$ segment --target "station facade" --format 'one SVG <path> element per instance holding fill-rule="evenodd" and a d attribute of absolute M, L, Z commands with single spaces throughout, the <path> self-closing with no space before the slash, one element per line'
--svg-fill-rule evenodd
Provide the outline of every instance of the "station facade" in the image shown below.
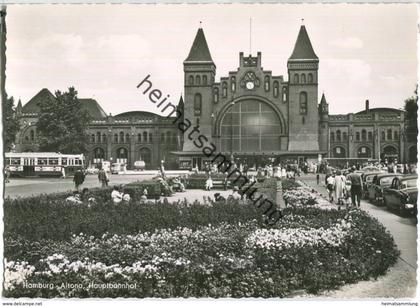
<path fill-rule="evenodd" d="M 302 24 L 291 55 L 287 62 L 288 76 L 275 75 L 262 67 L 262 55 L 259 51 L 256 56 L 239 54 L 239 67 L 216 81 L 216 67 L 207 44 L 203 29 L 198 30 L 190 51 L 184 63 L 184 99 L 180 99 L 178 110 L 212 142 L 222 154 L 246 160 L 251 165 L 267 158 L 279 160 L 286 159 L 315 162 L 325 157 L 340 158 L 396 159 L 400 162 L 415 162 L 417 158 L 417 143 L 407 143 L 405 135 L 405 115 L 403 110 L 388 108 L 370 108 L 367 100 L 364 110 L 354 113 L 339 115 L 329 114 L 329 105 L 325 95 L 318 96 L 318 79 L 319 59 L 312 47 L 306 28 Z M 148 169 L 156 169 L 163 159 L 168 168 L 184 168 L 201 167 L 206 159 L 187 134 L 183 134 L 173 125 L 173 119 L 147 112 L 139 111 L 126 112 L 114 116 L 106 114 L 98 102 L 93 99 L 79 99 L 92 118 L 87 131 L 90 141 L 87 162 L 96 163 L 102 159 L 126 163 L 130 169 L 136 160 L 144 160 Z M 19 100 L 17 114 L 21 123 L 21 129 L 16 140 L 16 151 L 37 151 L 36 124 L 38 113 L 37 102 L 46 99 L 54 99 L 54 95 L 47 89 L 43 89 L 23 106 Z"/>

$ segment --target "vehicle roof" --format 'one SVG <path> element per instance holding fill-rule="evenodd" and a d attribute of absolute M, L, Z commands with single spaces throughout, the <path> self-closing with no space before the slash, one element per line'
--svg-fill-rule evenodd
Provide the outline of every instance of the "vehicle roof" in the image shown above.
<path fill-rule="evenodd" d="M 7 157 L 80 157 L 78 158 L 83 157 L 83 154 L 64 154 L 52 152 L 19 152 L 21 153 L 13 152 L 6 152 L 5 155 Z"/>
<path fill-rule="evenodd" d="M 403 174 L 397 173 L 385 173 L 383 174 L 378 174 L 377 176 L 378 178 L 389 177 L 399 177 L 403 176 Z"/>
<path fill-rule="evenodd" d="M 399 179 L 404 180 L 416 179 L 419 177 L 416 175 L 408 175 L 404 176 L 401 178 Z"/>

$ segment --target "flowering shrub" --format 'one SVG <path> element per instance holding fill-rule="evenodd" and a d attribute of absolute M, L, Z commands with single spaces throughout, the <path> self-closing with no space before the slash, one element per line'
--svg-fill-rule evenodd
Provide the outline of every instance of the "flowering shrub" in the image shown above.
<path fill-rule="evenodd" d="M 290 207 L 284 210 L 284 218 L 272 228 L 266 229 L 257 221 L 250 218 L 245 223 L 233 219 L 206 226 L 165 228 L 128 234 L 105 233 L 99 236 L 84 234 L 73 235 L 68 241 L 30 241 L 21 237 L 7 238 L 5 242 L 6 272 L 5 295 L 9 297 L 165 297 L 283 297 L 293 290 L 304 289 L 310 292 L 336 288 L 343 284 L 378 276 L 386 272 L 387 268 L 396 261 L 398 255 L 392 238 L 378 222 L 360 210 L 340 211 L 325 211 L 312 207 Z M 27 284 L 50 284 L 41 288 L 33 288 Z M 131 287 L 112 287 L 116 284 L 124 284 Z M 62 284 L 78 284 L 78 286 L 66 286 Z M 105 291 L 102 286 L 109 286 Z"/>
<path fill-rule="evenodd" d="M 284 192 L 283 197 L 287 205 L 297 206 L 302 205 L 304 206 L 309 205 L 313 205 L 317 203 L 317 200 L 315 195 L 306 188 L 302 187 L 299 187 L 294 189 L 290 189 Z"/>

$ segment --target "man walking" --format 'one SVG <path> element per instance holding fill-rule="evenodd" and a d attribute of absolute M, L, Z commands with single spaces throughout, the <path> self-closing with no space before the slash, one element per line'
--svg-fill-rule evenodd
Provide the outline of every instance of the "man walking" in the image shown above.
<path fill-rule="evenodd" d="M 108 181 L 109 181 L 106 171 L 101 167 L 98 173 L 98 179 L 101 184 L 102 188 L 107 187 L 108 185 Z"/>
<path fill-rule="evenodd" d="M 75 172 L 73 179 L 75 186 L 75 188 L 78 192 L 80 185 L 84 182 L 85 176 L 85 175 L 82 170 L 81 171 L 80 169 Z"/>
<path fill-rule="evenodd" d="M 356 168 L 354 165 L 351 170 L 351 172 L 347 177 L 347 181 L 348 179 L 351 183 L 351 195 L 352 205 L 355 206 L 357 201 L 357 207 L 360 207 L 360 203 L 362 194 L 362 179 L 360 174 L 356 173 L 355 172 Z"/>

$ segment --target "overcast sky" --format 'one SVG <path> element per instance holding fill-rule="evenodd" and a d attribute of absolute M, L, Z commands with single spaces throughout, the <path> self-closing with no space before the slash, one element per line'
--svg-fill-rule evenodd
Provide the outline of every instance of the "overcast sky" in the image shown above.
<path fill-rule="evenodd" d="M 7 22 L 7 94 L 21 98 L 23 105 L 42 88 L 66 90 L 71 85 L 79 91 L 79 97 L 96 99 L 107 113 L 115 114 L 126 111 L 137 110 L 157 111 L 135 86 L 147 75 L 151 75 L 154 86 L 170 96 L 176 104 L 183 91 L 183 61 L 187 56 L 197 30 L 201 21 L 212 56 L 217 68 L 217 79 L 238 68 L 239 52 L 249 53 L 249 18 L 252 17 L 252 54 L 262 51 L 262 64 L 265 70 L 272 70 L 274 75 L 284 75 L 287 79 L 287 59 L 291 54 L 303 18 L 314 49 L 320 59 L 319 80 L 319 99 L 324 91 L 330 107 L 330 113 L 348 113 L 362 110 L 366 99 L 370 100 L 371 107 L 403 107 L 403 100 L 412 95 L 417 81 L 417 8 L 414 4 L 360 5 L 315 5 L 254 4 L 212 5 L 18 5 L 8 7 Z"/>

